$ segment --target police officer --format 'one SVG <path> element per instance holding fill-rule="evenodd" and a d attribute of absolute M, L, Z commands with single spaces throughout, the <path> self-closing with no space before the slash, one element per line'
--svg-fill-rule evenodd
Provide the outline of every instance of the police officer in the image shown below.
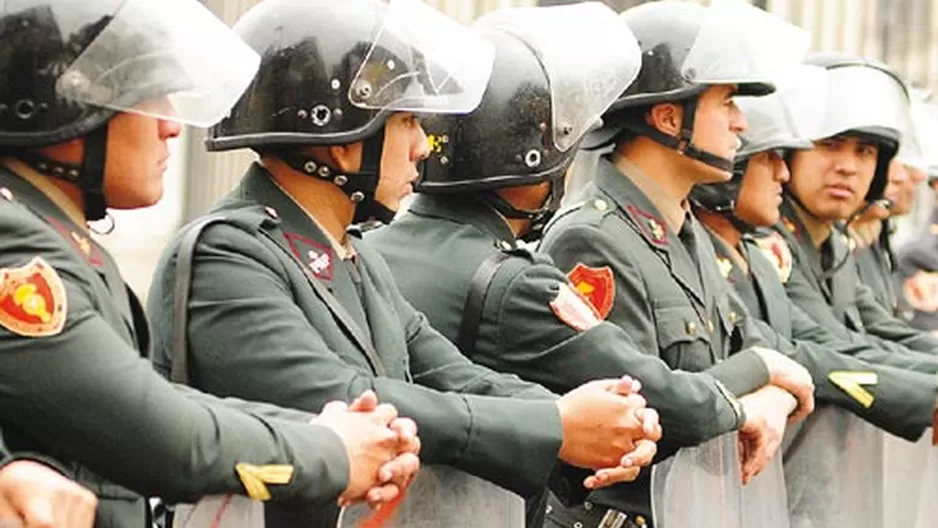
<path fill-rule="evenodd" d="M 784 283 L 791 276 L 791 256 L 779 235 L 763 230 L 778 221 L 782 187 L 789 177 L 785 161 L 786 151 L 810 148 L 805 120 L 823 114 L 827 86 L 823 68 L 804 66 L 805 83 L 819 85 L 822 90 L 797 89 L 762 98 L 740 98 L 750 126 L 742 136 L 746 146 L 737 154 L 733 178 L 727 182 L 697 186 L 691 193 L 697 214 L 709 231 L 717 253 L 717 263 L 746 305 L 748 314 L 763 321 L 762 330 L 797 345 L 795 357 L 811 371 L 821 406 L 805 427 L 788 436 L 785 469 L 792 520 L 795 525 L 808 522 L 827 526 L 878 523 L 882 497 L 869 498 L 869 492 L 882 483 L 882 473 L 874 461 L 882 460 L 879 443 L 871 443 L 860 452 L 857 448 L 858 439 L 847 434 L 827 435 L 831 422 L 845 423 L 844 410 L 908 440 L 916 440 L 932 423 L 936 397 L 935 376 L 887 366 L 894 361 L 903 368 L 903 359 L 859 341 L 847 342 L 818 324 L 787 299 Z M 846 462 L 851 453 L 857 453 L 870 462 L 856 465 Z"/>
<path fill-rule="evenodd" d="M 794 152 L 790 158 L 791 180 L 786 184 L 780 222 L 775 227 L 793 253 L 793 280 L 786 281 L 786 290 L 793 302 L 822 325 L 848 339 L 852 332 L 859 332 L 879 347 L 909 357 L 918 352 L 933 356 L 938 350 L 938 342 L 932 336 L 911 328 L 879 303 L 870 288 L 859 279 L 848 236 L 835 227 L 841 222 L 848 220 L 863 204 L 881 199 L 888 180 L 888 167 L 899 148 L 903 135 L 910 130 L 909 97 L 905 84 L 884 65 L 870 60 L 830 54 L 818 54 L 809 58 L 810 63 L 825 67 L 829 74 L 828 108 L 813 149 Z M 914 358 L 915 363 L 926 366 L 924 371 L 933 372 L 931 365 Z M 868 105 L 869 100 L 882 101 L 876 105 Z"/>
<path fill-rule="evenodd" d="M 938 246 L 936 242 L 938 234 L 938 209 L 933 208 L 930 221 L 920 233 L 897 250 L 895 275 L 899 284 L 901 315 L 913 327 L 934 333 L 938 330 Z M 932 165 L 927 172 L 928 185 L 934 193 L 938 188 L 938 166 Z"/>
<path fill-rule="evenodd" d="M 416 471 L 414 423 L 396 422 L 393 408 L 383 407 L 371 413 L 329 412 L 310 425 L 311 414 L 242 403 L 251 415 L 222 405 L 215 398 L 172 387 L 153 371 L 147 359 L 148 331 L 141 307 L 120 276 L 115 262 L 88 234 L 85 221 L 102 218 L 107 207 L 135 208 L 150 204 L 160 198 L 167 140 L 179 134 L 180 122 L 206 125 L 221 117 L 250 79 L 258 58 L 198 3 L 190 0 L 87 2 L 25 0 L 6 2 L 0 8 L 0 298 L 0 415 L 6 445 L 13 453 L 33 453 L 50 461 L 98 497 L 96 526 L 147 526 L 150 514 L 146 496 L 159 495 L 176 500 L 193 500 L 207 494 L 250 494 L 256 498 L 309 503 L 362 498 L 379 483 L 379 469 L 394 473 L 381 480 L 404 479 Z M 367 498 L 388 501 L 399 489 L 392 485 Z M 204 39 L 216 43 L 216 49 L 194 44 Z"/>
<path fill-rule="evenodd" d="M 382 257 L 345 230 L 354 222 L 390 217 L 417 178 L 416 163 L 427 155 L 427 141 L 415 112 L 470 112 L 478 103 L 491 72 L 493 51 L 482 39 L 419 2 L 268 0 L 249 10 L 233 29 L 263 57 L 259 73 L 227 117 L 211 129 L 206 145 L 213 151 L 250 148 L 261 154 L 234 191 L 165 250 L 152 285 L 150 311 L 155 320 L 156 364 L 164 373 L 175 375 L 174 350 L 186 350 L 190 383 L 204 390 L 307 409 L 369 389 L 416 420 L 421 430 L 422 461 L 457 468 L 526 497 L 545 487 L 558 459 L 575 466 L 608 470 L 585 481 L 590 488 L 634 477 L 634 467 L 651 462 L 640 455 L 617 468 L 636 441 L 658 439 L 656 414 L 644 412 L 642 399 L 609 392 L 631 393 L 633 384 L 610 381 L 587 384 L 559 398 L 543 388 L 471 363 L 402 298 Z M 435 522 L 447 524 L 449 512 L 465 516 L 459 496 L 435 510 Z M 189 286 L 188 299 L 171 295 L 180 279 Z M 188 348 L 174 348 L 174 329 L 186 336 Z M 303 512 L 279 511 L 278 516 L 302 519 Z M 494 507 L 470 515 L 496 515 Z M 181 312 L 189 322 L 176 329 Z M 582 489 L 581 475 L 570 490 Z"/>
<path fill-rule="evenodd" d="M 795 64 L 803 36 L 795 29 L 759 11 L 745 7 L 703 7 L 687 3 L 657 2 L 634 7 L 622 14 L 641 45 L 643 65 L 638 78 L 603 117 L 606 125 L 600 145 L 615 145 L 611 155 L 600 160 L 593 183 L 586 188 L 579 204 L 561 212 L 557 220 L 548 226 L 542 246 L 579 289 L 589 291 L 605 285 L 605 290 L 594 298 L 601 317 L 625 329 L 642 350 L 656 352 L 671 368 L 694 372 L 706 370 L 752 344 L 768 345 L 754 332 L 739 333 L 738 323 L 745 322 L 744 314 L 730 306 L 731 291 L 719 273 L 706 233 L 690 214 L 685 202 L 692 185 L 729 178 L 739 133 L 745 129 L 745 120 L 732 100 L 737 94 L 764 95 L 773 92 L 770 71 L 759 71 L 755 66 Z M 770 386 L 755 393 L 773 416 L 776 432 L 770 453 L 778 446 L 792 402 L 788 392 L 773 393 Z M 706 524 L 714 509 L 737 508 L 737 504 L 693 504 L 694 496 L 674 502 L 673 513 L 682 506 L 702 517 L 686 522 Z M 750 380 L 766 373 L 763 361 L 752 361 L 732 374 L 738 380 Z M 748 460 L 743 469 L 747 481 L 762 467 Z M 573 511 L 557 520 L 566 527 L 582 513 Z M 798 393 L 804 411 L 810 409 L 812 396 Z M 794 53 L 791 57 L 772 57 L 770 49 Z M 766 358 L 757 351 L 750 359 Z"/>
<path fill-rule="evenodd" d="M 12 454 L 0 443 L 0 523 L 17 522 L 29 528 L 42 527 L 90 528 L 93 524 L 97 500 L 93 493 L 69 479 L 51 466 L 40 461 L 43 457 L 27 454 Z"/>
<path fill-rule="evenodd" d="M 545 254 L 524 250 L 521 240 L 535 239 L 563 196 L 565 177 L 584 134 L 638 73 L 642 56 L 625 20 L 604 7 L 586 4 L 572 7 L 513 9 L 492 13 L 477 21 L 474 28 L 496 45 L 495 68 L 480 106 L 467 115 L 435 116 L 424 120 L 432 148 L 416 187 L 419 194 L 404 215 L 386 227 L 368 232 L 364 238 L 385 257 L 404 296 L 473 361 L 532 380 L 560 392 L 613 372 L 629 374 L 642 381 L 644 397 L 660 412 L 667 433 L 660 445 L 665 453 L 700 443 L 743 426 L 744 434 L 755 435 L 757 429 L 739 420 L 735 394 L 744 395 L 760 387 L 766 379 L 744 380 L 735 375 L 756 352 L 738 354 L 702 373 L 675 372 L 657 356 L 640 351 L 622 328 L 601 319 L 610 297 L 610 283 L 579 291 Z M 629 522 L 646 522 L 649 479 L 642 479 L 639 486 L 622 486 L 612 494 L 596 494 L 579 520 L 592 527 L 628 514 Z M 560 25 L 577 47 L 558 50 L 551 44 Z M 745 415 L 753 424 L 766 419 L 744 396 Z M 583 86 L 604 87 L 590 93 Z"/>

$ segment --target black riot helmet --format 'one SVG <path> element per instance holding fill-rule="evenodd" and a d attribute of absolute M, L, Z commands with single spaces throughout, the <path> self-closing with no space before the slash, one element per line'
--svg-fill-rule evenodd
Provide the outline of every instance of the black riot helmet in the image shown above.
<path fill-rule="evenodd" d="M 489 14 L 478 21 L 473 28 L 495 44 L 496 53 L 492 76 L 478 108 L 466 115 L 437 116 L 423 120 L 431 144 L 431 154 L 425 163 L 416 191 L 431 194 L 474 194 L 482 196 L 506 217 L 532 219 L 537 230 L 550 212 L 557 208 L 563 195 L 563 178 L 573 159 L 583 135 L 595 124 L 602 113 L 636 76 L 641 61 L 637 43 L 625 24 L 610 8 L 598 3 L 586 3 L 572 6 L 506 9 Z M 539 211 L 518 210 L 491 190 L 500 188 L 538 184 L 545 181 L 552 181 L 551 198 Z M 562 28 L 568 38 L 561 44 L 556 41 L 557 28 Z"/>
<path fill-rule="evenodd" d="M 800 65 L 792 68 L 779 82 L 775 93 L 761 97 L 739 97 L 736 102 L 747 118 L 748 128 L 740 136 L 742 146 L 735 157 L 732 177 L 728 181 L 695 185 L 691 190 L 690 197 L 695 206 L 724 215 L 743 233 L 752 229 L 735 215 L 737 202 L 747 168 L 753 156 L 776 150 L 783 160 L 787 159 L 791 151 L 813 148 L 812 139 L 816 134 L 825 113 L 828 91 L 828 75 L 824 67 Z"/>
<path fill-rule="evenodd" d="M 77 185 L 82 192 L 86 217 L 92 221 L 105 217 L 104 174 L 109 120 L 118 112 L 131 112 L 182 123 L 207 126 L 221 118 L 253 76 L 260 58 L 231 34 L 230 30 L 199 3 L 191 0 L 98 0 L 85 2 L 70 0 L 7 0 L 0 4 L 0 154 L 20 159 L 39 172 Z M 85 154 L 81 164 L 64 163 L 40 154 L 35 149 L 62 143 L 83 137 Z"/>
<path fill-rule="evenodd" d="M 825 52 L 808 54 L 805 63 L 822 67 L 827 70 L 829 79 L 828 103 L 824 119 L 814 139 L 817 140 L 842 135 L 852 135 L 874 143 L 878 146 L 879 153 L 874 177 L 866 196 L 867 202 L 873 202 L 882 198 L 888 181 L 888 168 L 891 161 L 897 154 L 901 143 L 908 142 L 907 147 L 915 148 L 914 130 L 911 117 L 911 102 L 908 86 L 892 69 L 878 61 L 836 53 Z"/>
<path fill-rule="evenodd" d="M 699 97 L 708 87 L 716 85 L 736 85 L 738 95 L 761 96 L 774 92 L 773 72 L 789 63 L 797 62 L 807 48 L 808 38 L 803 31 L 754 7 L 740 3 L 718 2 L 708 7 L 686 2 L 663 0 L 643 4 L 627 10 L 621 14 L 638 40 L 642 54 L 642 67 L 637 79 L 611 107 L 603 117 L 606 127 L 583 144 L 590 149 L 599 149 L 615 142 L 623 131 L 647 137 L 686 156 L 727 172 L 732 171 L 733 161 L 702 150 L 693 143 L 693 132 Z M 646 123 L 645 115 L 652 106 L 661 103 L 681 103 L 683 107 L 683 121 L 678 136 L 669 136 Z"/>
<path fill-rule="evenodd" d="M 375 200 L 387 118 L 395 112 L 412 111 L 424 114 L 470 111 L 477 105 L 490 74 L 494 52 L 490 44 L 447 17 L 415 0 L 396 0 L 390 4 L 377 0 L 265 0 L 246 12 L 232 30 L 261 55 L 260 71 L 251 85 L 226 118 L 211 129 L 206 140 L 207 149 L 215 151 L 246 148 L 277 157 L 299 172 L 335 183 L 356 205 L 355 223 L 373 219 L 388 222 L 395 213 Z M 361 169 L 355 173 L 341 173 L 338 169 L 303 153 L 303 147 L 345 145 L 363 141 Z"/>

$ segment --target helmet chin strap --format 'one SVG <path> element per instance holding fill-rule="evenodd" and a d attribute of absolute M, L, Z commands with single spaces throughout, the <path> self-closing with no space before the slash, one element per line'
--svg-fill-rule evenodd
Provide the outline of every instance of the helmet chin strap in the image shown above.
<path fill-rule="evenodd" d="M 525 242 L 533 242 L 540 239 L 544 229 L 561 205 L 565 190 L 563 175 L 566 171 L 561 171 L 559 176 L 550 180 L 550 192 L 542 206 L 535 210 L 520 209 L 503 198 L 495 192 L 488 192 L 481 195 L 481 199 L 505 217 L 511 219 L 529 220 L 531 223 L 529 229 L 518 238 Z"/>
<path fill-rule="evenodd" d="M 622 126 L 633 133 L 645 136 L 664 146 L 675 150 L 686 157 L 690 158 L 725 172 L 732 172 L 734 163 L 733 159 L 722 157 L 704 150 L 693 143 L 693 131 L 699 97 L 694 97 L 683 102 L 683 115 L 680 133 L 675 137 L 668 135 L 653 127 L 643 120 L 629 120 Z"/>
<path fill-rule="evenodd" d="M 352 224 L 358 224 L 373 220 L 389 224 L 397 213 L 379 202 L 375 196 L 380 180 L 380 167 L 385 135 L 385 127 L 381 127 L 376 133 L 363 141 L 361 168 L 356 172 L 343 172 L 329 164 L 321 162 L 308 156 L 297 150 L 279 150 L 272 152 L 293 169 L 313 177 L 333 183 L 356 205 Z"/>
<path fill-rule="evenodd" d="M 84 143 L 84 158 L 80 164 L 58 161 L 33 151 L 21 151 L 10 154 L 42 174 L 76 185 L 81 190 L 86 221 L 95 221 L 103 219 L 107 216 L 107 206 L 104 188 L 105 165 L 107 150 L 108 125 L 104 124 L 83 137 Z"/>

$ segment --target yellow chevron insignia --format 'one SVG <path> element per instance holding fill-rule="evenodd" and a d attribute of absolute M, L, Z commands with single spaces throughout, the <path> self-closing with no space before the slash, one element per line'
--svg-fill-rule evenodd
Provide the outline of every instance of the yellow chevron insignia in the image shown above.
<path fill-rule="evenodd" d="M 870 408 L 874 402 L 874 396 L 862 386 L 875 386 L 878 382 L 878 377 L 875 372 L 861 371 L 836 371 L 829 374 L 828 379 L 835 385 L 857 401 L 861 405 L 865 408 Z"/>
<path fill-rule="evenodd" d="M 271 495 L 267 488 L 269 484 L 279 485 L 288 484 L 292 479 L 295 468 L 291 465 L 267 465 L 259 466 L 243 463 L 238 463 L 235 468 L 238 475 L 248 495 L 252 500 L 265 501 L 271 499 Z"/>

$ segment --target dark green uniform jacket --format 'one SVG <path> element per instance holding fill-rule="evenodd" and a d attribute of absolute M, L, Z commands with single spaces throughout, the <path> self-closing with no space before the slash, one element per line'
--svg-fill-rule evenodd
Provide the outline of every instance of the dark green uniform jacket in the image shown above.
<path fill-rule="evenodd" d="M 926 333 L 913 328 L 895 316 L 878 302 L 869 287 L 860 281 L 846 235 L 834 231 L 819 251 L 814 246 L 809 235 L 798 218 L 793 205 L 786 201 L 782 206 L 783 219 L 775 227 L 785 240 L 792 254 L 793 270 L 785 286 L 789 297 L 798 307 L 822 326 L 834 332 L 843 339 L 855 339 L 861 335 L 879 350 L 879 356 L 867 356 L 870 361 L 931 374 L 938 372 L 938 365 L 935 361 L 938 353 L 938 339 Z"/>
<path fill-rule="evenodd" d="M 937 394 L 935 376 L 880 365 L 864 360 L 869 356 L 875 358 L 882 355 L 868 344 L 858 340 L 847 342 L 817 323 L 789 300 L 777 266 L 770 261 L 750 235 L 744 236 L 740 250 L 749 267 L 748 271 L 738 265 L 730 249 L 722 239 L 711 233 L 718 258 L 729 280 L 745 303 L 749 315 L 760 320 L 760 326 L 764 332 L 792 342 L 796 348 L 795 359 L 809 370 L 815 382 L 817 403 L 838 406 L 892 433 L 910 440 L 918 439 L 926 428 L 930 427 Z M 860 385 L 851 381 L 869 372 L 876 373 L 876 383 Z"/>
<path fill-rule="evenodd" d="M 195 248 L 190 295 L 188 335 L 191 379 L 195 386 L 211 393 L 265 401 L 312 411 L 332 400 L 350 401 L 367 389 L 374 389 L 381 401 L 396 405 L 401 415 L 413 418 L 418 424 L 422 445 L 421 458 L 424 463 L 450 465 L 489 480 L 526 497 L 543 489 L 554 470 L 563 435 L 554 395 L 543 388 L 469 362 L 402 297 L 384 260 L 372 249 L 353 239 L 357 257 L 341 260 L 324 232 L 275 182 L 263 167 L 253 164 L 238 188 L 213 209 L 228 221 L 207 227 Z M 166 374 L 171 366 L 172 299 L 177 241 L 166 250 L 156 272 L 149 305 L 155 326 L 155 363 Z M 326 303 L 327 297 L 313 287 L 314 281 L 325 287 L 341 308 Z"/>
<path fill-rule="evenodd" d="M 714 374 L 675 372 L 654 353 L 640 352 L 622 328 L 597 319 L 585 329 L 556 311 L 564 294 L 575 288 L 548 256 L 520 249 L 507 223 L 491 206 L 468 197 L 421 196 L 416 198 L 405 215 L 390 225 L 368 233 L 364 238 L 384 255 L 403 294 L 416 308 L 427 314 L 431 324 L 453 342 L 458 337 L 471 284 L 479 266 L 495 253 L 506 252 L 512 256 L 503 262 L 490 281 L 472 349 L 464 352 L 474 361 L 537 382 L 562 393 L 592 379 L 628 374 L 643 382 L 642 393 L 649 405 L 659 411 L 666 434 L 659 446 L 659 457 L 673 452 L 679 447 L 695 445 L 739 427 L 741 417 L 734 408 L 735 398 L 721 388 L 713 376 L 725 376 L 725 382 L 745 393 L 757 387 L 739 387 L 731 369 L 714 369 Z M 644 492 L 633 485 L 621 486 L 620 494 Z"/>
<path fill-rule="evenodd" d="M 31 452 L 57 461 L 64 474 L 92 490 L 98 497 L 97 527 L 147 527 L 149 514 L 146 496 L 161 496 L 174 501 L 193 501 L 206 494 L 246 493 L 235 465 L 284 465 L 290 468 L 290 482 L 265 486 L 275 500 L 332 501 L 347 485 L 348 462 L 340 438 L 325 428 L 304 423 L 312 416 L 302 413 L 303 421 L 289 422 L 249 415 L 218 404 L 217 399 L 176 388 L 157 375 L 144 357 L 148 339 L 147 325 L 138 302 L 120 277 L 113 259 L 59 208 L 33 185 L 6 170 L 0 170 L 0 360 L 0 405 L 4 440 L 11 452 Z"/>
<path fill-rule="evenodd" d="M 575 279 L 585 269 L 611 271 L 611 306 L 605 319 L 625 330 L 639 351 L 658 356 L 673 369 L 693 372 L 710 371 L 737 395 L 741 395 L 768 382 L 768 373 L 761 359 L 751 351 L 739 352 L 749 344 L 766 345 L 754 331 L 743 333 L 738 324 L 744 317 L 730 306 L 731 288 L 719 274 L 708 235 L 696 219 L 687 214 L 684 225 L 691 252 L 666 224 L 658 210 L 633 181 L 604 158 L 600 160 L 595 181 L 584 190 L 585 202 L 560 213 L 558 219 L 548 227 L 542 246 L 559 268 Z M 738 351 L 740 356 L 729 360 Z"/>
<path fill-rule="evenodd" d="M 896 314 L 898 306 L 898 298 L 893 276 L 893 255 L 888 245 L 888 239 L 891 223 L 883 222 L 883 231 L 880 237 L 870 245 L 866 247 L 857 247 L 853 252 L 860 282 L 868 286 L 871 290 L 876 300 L 891 313 Z"/>

